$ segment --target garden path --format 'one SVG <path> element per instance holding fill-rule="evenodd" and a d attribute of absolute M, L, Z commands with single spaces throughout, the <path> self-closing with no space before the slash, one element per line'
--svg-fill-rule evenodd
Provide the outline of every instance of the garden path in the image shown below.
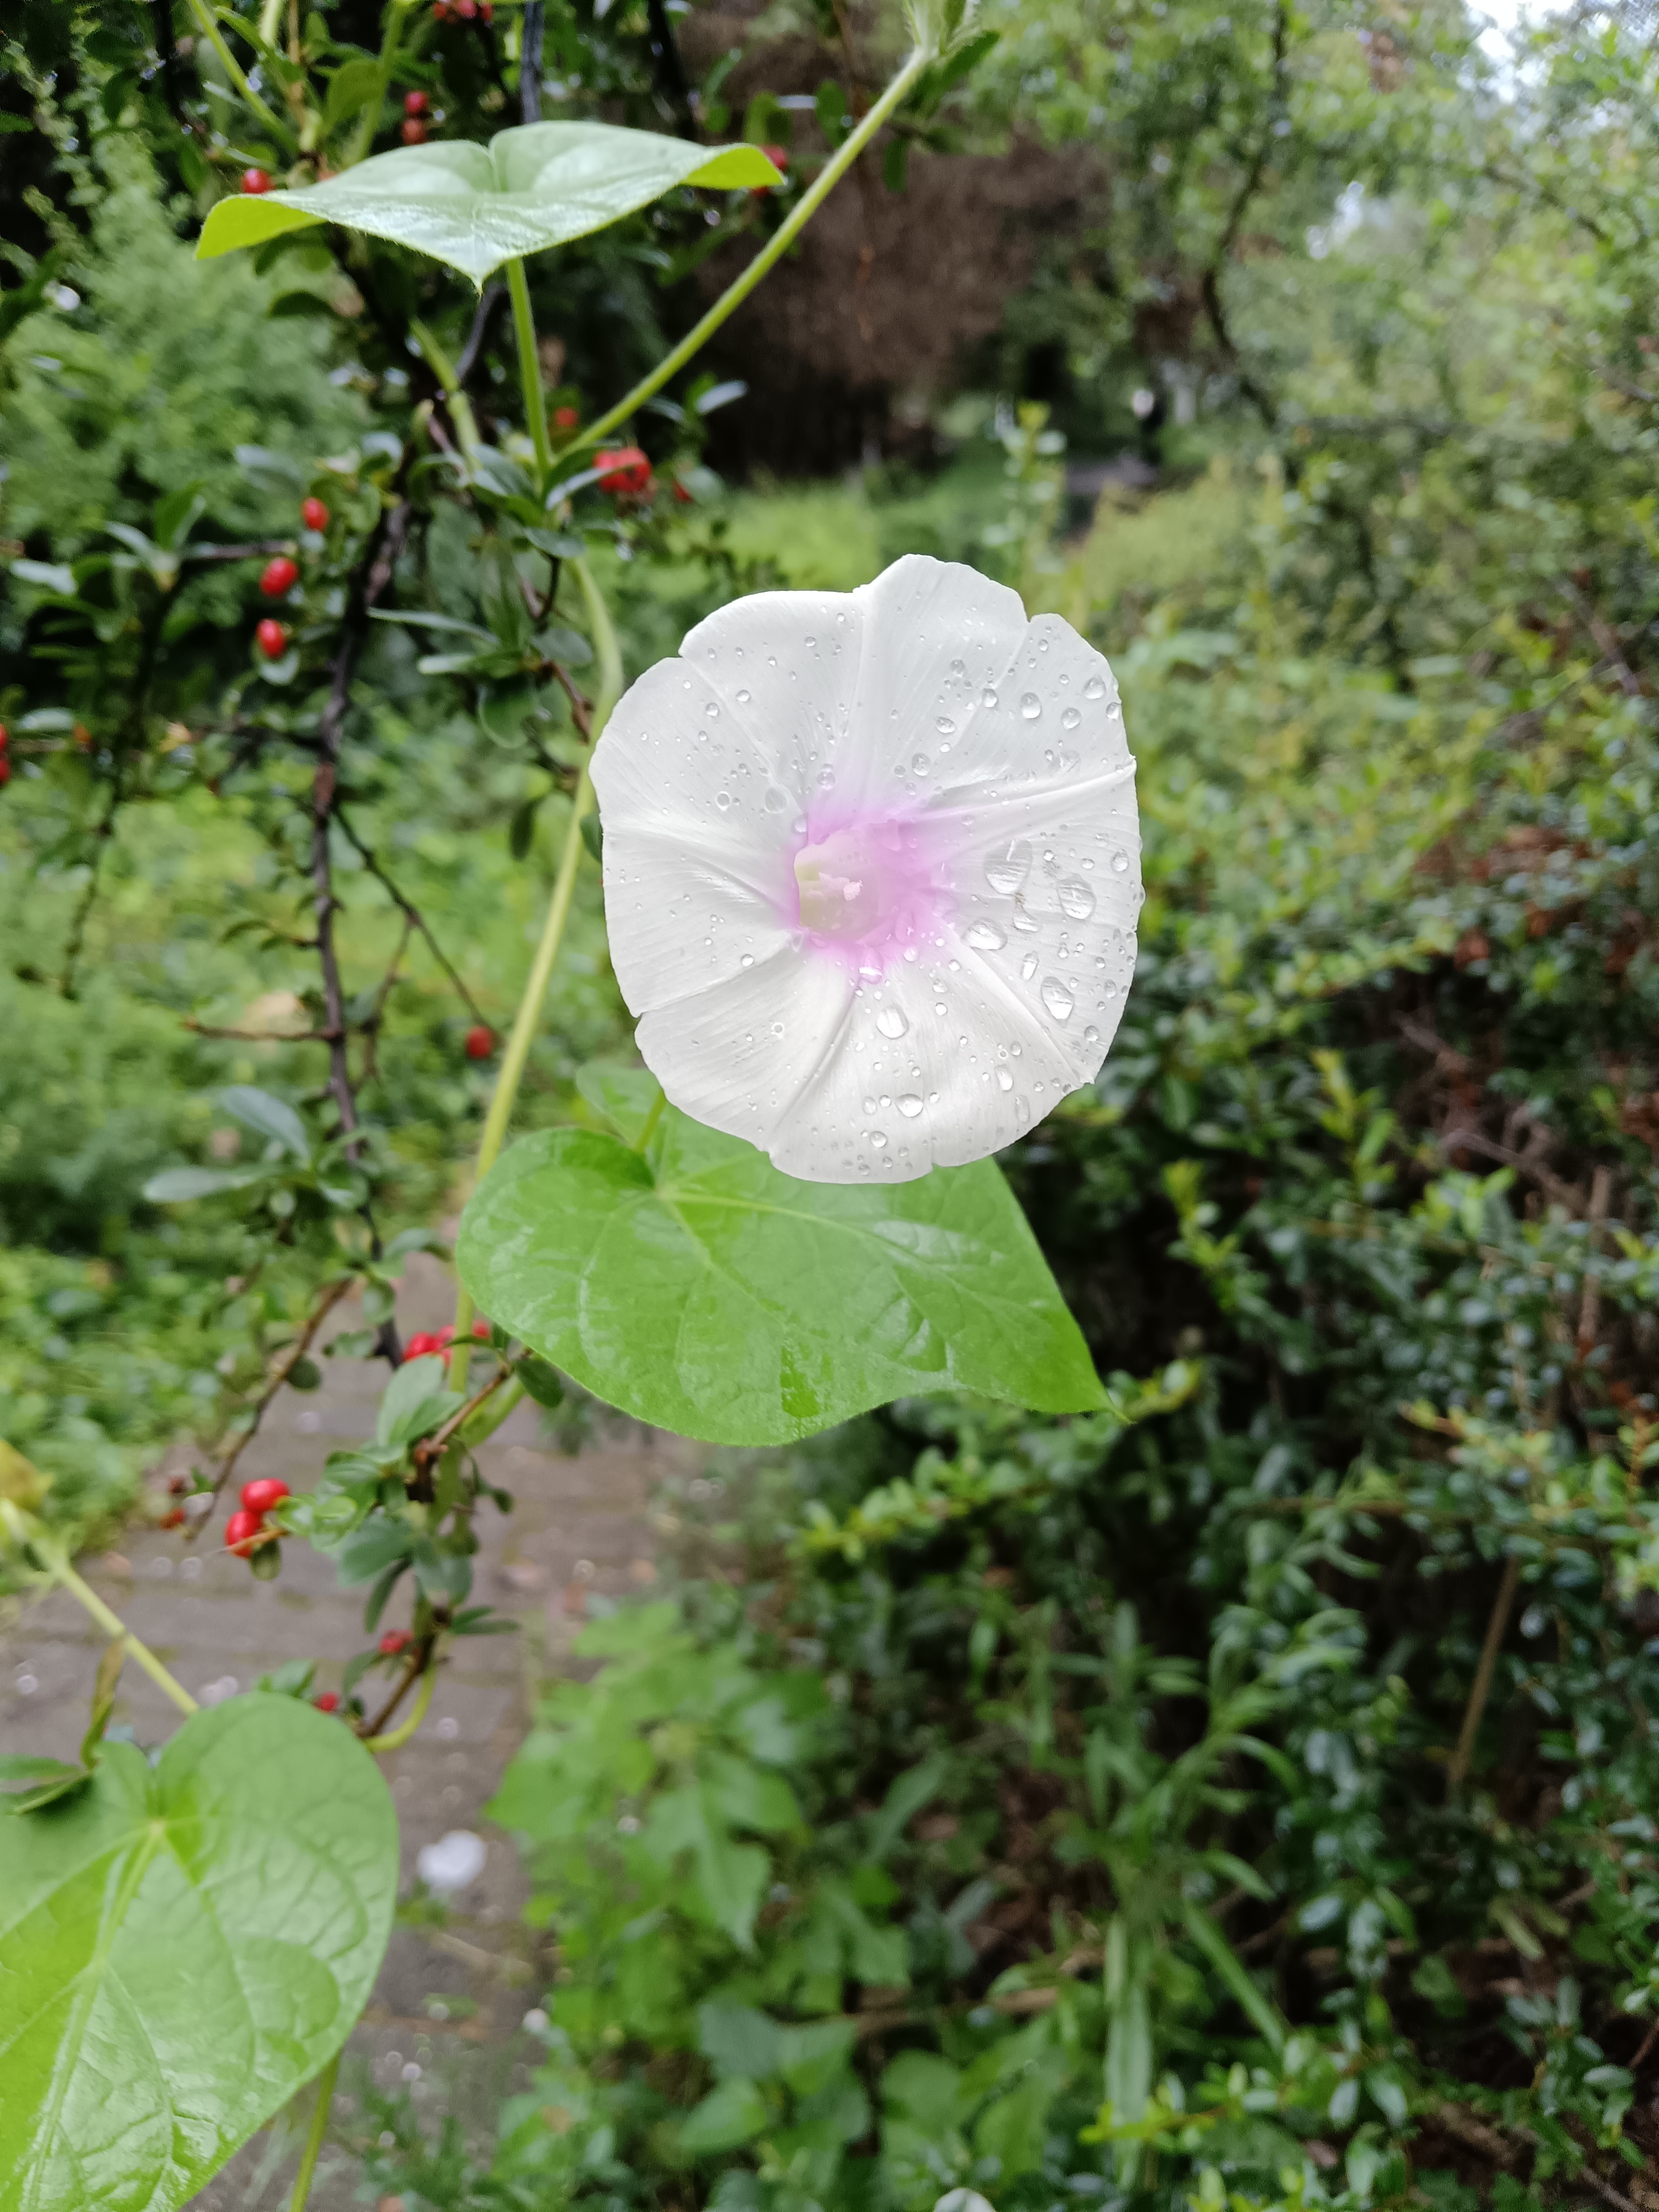
<path fill-rule="evenodd" d="M 691 1446 L 620 1420 L 571 1456 L 540 1439 L 536 1407 L 524 1404 L 479 1455 L 490 1480 L 515 1496 L 511 1516 L 485 1511 L 474 1590 L 519 1621 L 520 1633 L 464 1640 L 443 1670 L 428 1716 L 413 1742 L 384 1761 L 400 1814 L 404 1898 L 416 1887 L 416 1854 L 452 1830 L 477 1829 L 488 1847 L 483 1875 L 451 1903 L 444 1927 L 397 1927 L 370 2006 L 348 2045 L 337 2109 L 354 2132 L 365 2124 L 365 2090 L 408 2091 L 428 2131 L 453 2113 L 473 2137 L 486 2139 L 501 2096 L 526 2085 L 539 2046 L 521 2023 L 545 1986 L 546 1966 L 518 1915 L 526 1888 L 511 1842 L 482 1820 L 482 1809 L 523 1731 L 534 1682 L 564 1662 L 590 1593 L 636 1594 L 654 1579 L 647 1501 L 657 1484 L 692 1468 Z M 343 1662 L 363 1646 L 362 1592 L 340 1592 L 327 1561 L 291 1543 L 279 1579 L 261 1583 L 211 1540 L 191 1547 L 175 1534 L 134 1526 L 122 1551 L 81 1563 L 99 1593 L 204 1703 L 230 1696 L 291 1658 L 316 1658 L 319 1689 L 337 1685 Z M 7 1750 L 74 1757 L 102 1638 L 71 1597 L 56 1593 L 26 1605 L 0 1635 L 0 1741 Z M 319 1391 L 280 1395 L 240 1470 L 310 1487 L 325 1451 L 370 1432 L 385 1370 L 365 1362 L 326 1360 Z M 288 2203 L 299 2138 L 283 2125 L 253 2141 L 192 2203 L 192 2212 L 270 2212 Z M 148 1742 L 170 1734 L 176 1715 L 146 1677 L 129 1665 L 115 1713 Z M 311 2212 L 343 2212 L 363 2204 L 356 2160 L 330 2144 L 310 2195 Z M 436 1267 L 416 1263 L 406 1279 L 398 1318 L 405 1330 L 437 1326 L 446 1301 Z M 394 1600 L 386 1626 L 405 1618 Z"/>

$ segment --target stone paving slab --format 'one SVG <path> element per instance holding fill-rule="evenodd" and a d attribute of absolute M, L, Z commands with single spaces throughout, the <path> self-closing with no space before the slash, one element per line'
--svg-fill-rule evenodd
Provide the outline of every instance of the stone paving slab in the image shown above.
<path fill-rule="evenodd" d="M 453 2112 L 472 2136 L 487 2139 L 499 2099 L 527 2081 L 537 2047 L 520 2023 L 545 1986 L 549 1964 L 518 1918 L 526 1888 L 512 1843 L 482 1820 L 482 1811 L 524 1729 L 535 1683 L 565 1663 L 589 1593 L 636 1595 L 655 1579 L 647 1507 L 656 1486 L 696 1471 L 698 1448 L 620 1419 L 575 1455 L 564 1456 L 540 1437 L 538 1409 L 522 1404 L 478 1456 L 488 1480 L 515 1498 L 511 1516 L 483 1508 L 474 1593 L 517 1619 L 520 1633 L 465 1639 L 453 1648 L 418 1736 L 384 1762 L 401 1819 L 404 1898 L 416 1891 L 417 1852 L 455 1828 L 477 1830 L 488 1847 L 483 1875 L 452 1903 L 446 1929 L 396 1928 L 369 2008 L 349 2043 L 341 2076 L 342 2108 L 352 2117 L 368 2079 L 386 2092 L 406 2087 L 429 2130 Z M 204 1704 L 230 1697 L 291 1658 L 315 1658 L 319 1688 L 337 1686 L 344 1662 L 365 1646 L 362 1590 L 340 1591 L 329 1563 L 302 1544 L 288 1544 L 281 1577 L 264 1583 L 221 1549 L 222 1507 L 204 1540 L 135 1527 L 120 1552 L 80 1563 L 97 1591 Z M 57 1591 L 26 1603 L 0 1634 L 0 1748 L 71 1758 L 79 1741 L 102 1636 L 71 1596 Z M 326 1360 L 319 1392 L 281 1395 L 239 1468 L 239 1479 L 279 1474 L 296 1490 L 311 1486 L 328 1449 L 369 1432 L 386 1370 L 368 1363 Z M 280 2126 L 257 2138 L 193 2202 L 194 2212 L 270 2212 L 287 2203 L 299 2146 L 294 2129 Z M 137 1668 L 126 1668 L 115 1713 L 146 1743 L 167 1737 L 176 1711 Z M 328 2147 L 310 2196 L 311 2212 L 342 2212 L 362 2204 L 356 2161 Z M 442 1320 L 443 1280 L 428 1262 L 411 1270 L 399 1315 L 405 1331 Z M 409 1598 L 400 1587 L 381 1627 L 404 1626 Z"/>

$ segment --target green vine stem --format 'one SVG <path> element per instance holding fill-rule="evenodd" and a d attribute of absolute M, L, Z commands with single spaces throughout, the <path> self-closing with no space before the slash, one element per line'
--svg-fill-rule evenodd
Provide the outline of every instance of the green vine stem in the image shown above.
<path fill-rule="evenodd" d="M 289 2212 L 304 2212 L 326 2130 L 326 2126 L 339 2069 L 340 2055 L 337 2051 L 318 2076 L 317 2097 L 290 2203 Z"/>
<path fill-rule="evenodd" d="M 349 145 L 346 166 L 354 166 L 368 154 L 390 83 L 392 70 L 403 31 L 404 17 L 411 0 L 392 0 L 387 14 L 378 64 L 377 91 L 366 105 Z"/>
<path fill-rule="evenodd" d="M 378 1755 L 386 1754 L 400 1748 L 413 1738 L 428 1711 L 435 1688 L 436 1666 L 433 1659 L 429 1658 L 422 1678 L 414 1707 L 409 1717 L 395 1729 L 380 1735 L 363 1739 L 365 1749 Z"/>
<path fill-rule="evenodd" d="M 928 64 L 928 55 L 918 48 L 815 179 L 767 245 L 690 332 L 649 374 L 605 414 L 574 436 L 562 450 L 563 457 L 599 441 L 629 417 L 696 356 L 788 249 L 814 213 L 908 95 Z"/>
<path fill-rule="evenodd" d="M 659 1083 L 653 1102 L 648 1112 L 639 1136 L 632 1148 L 635 1152 L 641 1156 L 645 1153 L 659 1121 L 666 1104 L 665 1093 Z"/>
<path fill-rule="evenodd" d="M 43 1560 L 51 1577 L 70 1592 L 112 1639 L 118 1641 L 181 1711 L 189 1716 L 198 1711 L 198 1703 L 147 1647 L 81 1577 L 64 1554 L 33 1534 L 28 1539 L 34 1552 Z"/>
<path fill-rule="evenodd" d="M 588 727 L 589 750 L 574 795 L 571 813 L 546 921 L 521 999 L 491 1101 L 477 1154 L 476 1182 L 482 1182 L 501 1150 L 570 912 L 583 846 L 582 823 L 595 804 L 590 771 L 591 754 L 623 692 L 624 679 L 619 642 L 611 613 L 586 559 L 568 562 L 581 589 L 597 653 L 599 681 Z M 451 1388 L 465 1395 L 471 1352 L 472 1300 L 463 1286 L 458 1293 L 454 1337 L 451 1355 Z"/>
<path fill-rule="evenodd" d="M 220 32 L 209 0 L 189 0 L 190 10 L 202 33 L 214 50 L 234 87 L 252 112 L 258 115 L 284 146 L 292 150 L 295 143 L 292 131 L 256 92 Z"/>
<path fill-rule="evenodd" d="M 515 257 L 506 264 L 515 329 L 523 402 L 536 457 L 538 494 L 544 492 L 552 477 L 554 465 L 546 416 L 546 408 L 527 280 L 522 258 Z"/>

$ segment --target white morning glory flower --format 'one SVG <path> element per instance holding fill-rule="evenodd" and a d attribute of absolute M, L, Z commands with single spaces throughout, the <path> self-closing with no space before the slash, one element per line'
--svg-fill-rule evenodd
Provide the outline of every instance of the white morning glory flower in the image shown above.
<path fill-rule="evenodd" d="M 1115 683 L 1107 661 L 1058 616 L 1028 617 L 1018 595 L 966 567 L 911 556 L 856 592 L 763 592 L 714 613 L 627 692 L 595 751 L 611 954 L 643 1057 L 672 1103 L 695 1119 L 753 1142 L 788 1175 L 819 1182 L 902 1181 L 996 1152 L 1098 1072 L 1120 1018 L 1133 969 L 1140 884 L 1134 776 Z"/>

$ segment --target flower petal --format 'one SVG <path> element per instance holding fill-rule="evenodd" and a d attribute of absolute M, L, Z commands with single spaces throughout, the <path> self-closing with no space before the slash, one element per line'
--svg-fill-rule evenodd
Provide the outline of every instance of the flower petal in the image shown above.
<path fill-rule="evenodd" d="M 644 1015 L 635 1033 L 639 1051 L 673 1103 L 692 1117 L 772 1152 L 777 1132 L 803 1094 L 813 1089 L 848 1021 L 853 1001 L 854 979 L 837 963 L 801 960 L 793 944 L 787 944 L 766 960 L 710 989 L 663 1003 Z M 853 1180 L 849 1174 L 823 1180 Z"/>
<path fill-rule="evenodd" d="M 748 735 L 789 805 L 775 810 L 787 822 L 804 813 L 816 793 L 833 787 L 848 740 L 865 635 L 864 612 L 856 595 L 811 592 L 759 593 L 719 610 L 687 635 L 681 656 L 708 684 L 726 714 Z"/>
<path fill-rule="evenodd" d="M 861 609 L 866 633 L 854 714 L 860 757 L 855 775 L 842 777 L 842 794 L 850 805 L 880 808 L 944 774 L 988 690 L 995 685 L 1019 648 L 1027 629 L 1027 616 L 1018 594 L 962 564 L 942 562 L 926 556 L 907 556 L 853 595 Z"/>

